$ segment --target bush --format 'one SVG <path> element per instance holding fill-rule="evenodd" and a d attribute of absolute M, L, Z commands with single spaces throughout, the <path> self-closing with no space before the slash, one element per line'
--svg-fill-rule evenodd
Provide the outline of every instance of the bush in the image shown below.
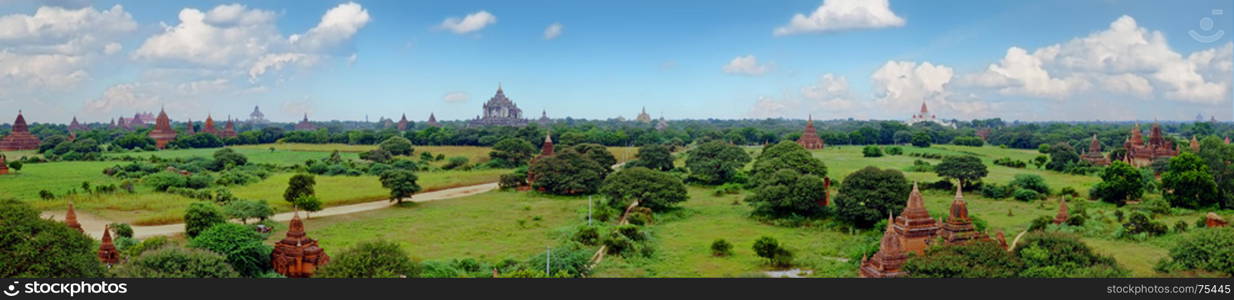
<path fill-rule="evenodd" d="M 1001 186 L 997 184 L 992 183 L 982 184 L 982 186 L 980 189 L 982 196 L 987 198 L 994 199 L 1004 199 L 1012 196 L 1015 190 L 1013 186 Z"/>
<path fill-rule="evenodd" d="M 769 263 L 774 266 L 781 267 L 786 267 L 792 265 L 793 256 L 792 252 L 781 246 L 778 241 L 773 238 L 766 236 L 764 236 L 757 239 L 753 245 L 753 249 L 758 256 L 768 259 Z"/>
<path fill-rule="evenodd" d="M 842 182 L 835 200 L 835 208 L 840 220 L 859 228 L 870 228 L 874 224 L 885 219 L 888 212 L 901 211 L 904 207 L 906 198 L 911 190 L 911 186 L 901 172 L 890 169 L 883 170 L 873 167 L 867 167 L 849 174 Z"/>
<path fill-rule="evenodd" d="M 571 239 L 584 245 L 593 246 L 600 244 L 601 238 L 599 231 L 601 227 L 590 225 L 585 225 L 578 228 L 573 234 Z"/>
<path fill-rule="evenodd" d="M 116 236 L 118 237 L 133 238 L 133 229 L 129 224 L 125 223 L 112 223 L 108 226 Z"/>
<path fill-rule="evenodd" d="M 1096 277 L 1105 278 L 1126 276 L 1128 271 L 1117 264 L 1113 257 L 1099 255 L 1074 235 L 1062 233 L 1033 232 L 1024 236 L 1014 251 L 1015 255 L 1025 263 L 1026 269 L 1020 273 L 1020 277 L 1068 277 L 1087 278 Z"/>
<path fill-rule="evenodd" d="M 1168 232 L 1168 226 L 1162 223 L 1153 221 L 1147 215 L 1137 212 L 1131 214 L 1127 223 L 1123 224 L 1122 238 L 1134 238 L 1134 236 L 1142 233 L 1149 236 L 1157 236 L 1162 235 Z"/>
<path fill-rule="evenodd" d="M 745 201 L 755 207 L 753 215 L 762 217 L 775 218 L 821 218 L 829 214 L 830 210 L 818 203 L 826 192 L 822 179 L 815 175 L 798 173 L 792 170 L 785 169 L 778 172 L 760 185 L 755 188 L 753 193 L 746 197 Z"/>
<path fill-rule="evenodd" d="M 526 261 L 526 267 L 537 270 L 543 270 L 547 262 L 554 277 L 580 277 L 588 275 L 590 270 L 587 266 L 590 262 L 591 257 L 594 253 L 594 250 L 584 249 L 576 244 L 569 244 L 551 248 L 551 259 L 542 252 L 533 256 Z"/>
<path fill-rule="evenodd" d="M 1023 189 L 1018 189 L 1013 193 L 1013 197 L 1017 200 L 1022 201 L 1028 201 L 1040 199 L 1041 195 L 1037 191 L 1021 188 Z"/>
<path fill-rule="evenodd" d="M 526 176 L 518 174 L 501 174 L 499 182 L 499 187 L 502 189 L 511 189 L 520 187 L 526 185 Z"/>
<path fill-rule="evenodd" d="M 1199 229 L 1183 235 L 1169 250 L 1169 257 L 1158 262 L 1154 269 L 1160 272 L 1198 271 L 1203 272 L 1213 272 L 1225 277 L 1234 276 L 1234 228 L 1221 228 Z"/>
<path fill-rule="evenodd" d="M 952 140 L 952 143 L 956 145 L 979 147 L 984 146 L 984 142 L 981 138 L 974 136 L 960 136 L 962 137 L 957 137 Z"/>
<path fill-rule="evenodd" d="M 92 239 L 56 221 L 41 218 L 38 211 L 25 202 L 11 199 L 0 200 L 0 254 L 0 278 L 78 278 L 103 276 L 104 270 L 97 258 L 97 248 Z"/>
<path fill-rule="evenodd" d="M 970 243 L 929 248 L 924 256 L 911 256 L 903 268 L 913 277 L 918 278 L 1011 278 L 1018 277 L 1020 272 L 1024 269 L 1024 264 L 1015 256 L 1007 252 L 1002 246 L 995 242 L 978 240 Z"/>
<path fill-rule="evenodd" d="M 633 202 L 638 201 L 640 207 L 645 207 L 657 211 L 662 211 L 672 207 L 678 203 L 686 201 L 689 197 L 685 186 L 680 179 L 664 172 L 656 171 L 641 167 L 622 169 L 605 179 L 603 184 L 599 191 L 610 199 L 609 204 L 619 209 L 623 209 Z"/>
<path fill-rule="evenodd" d="M 1080 195 L 1078 191 L 1072 187 L 1068 186 L 1063 188 L 1059 191 L 1059 195 L 1065 195 L 1073 197 L 1080 197 Z"/>
<path fill-rule="evenodd" d="M 1032 174 L 1016 174 L 1013 179 L 1009 184 L 1010 186 L 1014 186 L 1019 188 L 1032 190 L 1044 195 L 1050 195 L 1050 188 L 1046 182 L 1045 179 L 1038 175 Z"/>
<path fill-rule="evenodd" d="M 871 146 L 865 146 L 862 151 L 863 155 L 863 157 L 882 157 L 883 153 L 881 149 L 877 146 Z"/>
<path fill-rule="evenodd" d="M 144 253 L 124 264 L 119 265 L 114 271 L 117 276 L 123 278 L 232 278 L 241 275 L 233 269 L 224 256 L 205 250 L 179 248 L 181 247 L 163 247 L 159 249 Z"/>
<path fill-rule="evenodd" d="M 1015 160 L 1008 157 L 1004 157 L 1002 158 L 996 159 L 992 162 L 996 165 L 999 165 L 1014 168 L 1025 168 L 1028 164 L 1026 162 L 1019 160 Z"/>
<path fill-rule="evenodd" d="M 933 172 L 933 166 L 929 163 L 922 160 L 918 159 L 913 161 L 913 165 L 906 168 L 906 171 L 911 172 Z"/>
<path fill-rule="evenodd" d="M 457 156 L 455 157 L 450 157 L 447 163 L 442 166 L 442 169 L 449 170 L 460 168 L 466 166 L 469 162 L 469 158 L 461 156 Z"/>
<path fill-rule="evenodd" d="M 713 256 L 732 256 L 732 244 L 723 239 L 717 239 L 710 245 L 711 252 Z"/>
<path fill-rule="evenodd" d="M 742 185 L 734 183 L 728 183 L 715 187 L 713 194 L 716 196 L 728 195 L 739 194 L 742 190 Z"/>
<path fill-rule="evenodd" d="M 193 248 L 205 249 L 223 255 L 228 263 L 242 276 L 251 277 L 261 274 L 270 269 L 270 253 L 274 251 L 272 247 L 263 243 L 264 238 L 250 227 L 232 223 L 221 223 L 213 226 L 200 233 L 190 241 L 189 246 Z"/>
<path fill-rule="evenodd" d="M 186 187 L 188 182 L 188 178 L 182 175 L 170 172 L 160 172 L 158 173 L 151 174 L 142 178 L 142 183 L 152 187 L 157 191 L 164 192 L 173 187 Z"/>
<path fill-rule="evenodd" d="M 215 225 L 226 222 L 226 218 L 223 210 L 213 203 L 197 201 L 191 204 L 186 210 L 184 217 L 186 233 L 188 237 L 192 238 L 197 236 L 198 234 Z"/>
<path fill-rule="evenodd" d="M 379 149 L 387 151 L 393 155 L 401 155 L 410 156 L 413 152 L 413 147 L 411 141 L 400 136 L 393 136 L 384 141 L 379 145 Z"/>
<path fill-rule="evenodd" d="M 330 262 L 318 269 L 314 276 L 318 278 L 381 278 L 418 277 L 421 270 L 418 265 L 409 258 L 406 252 L 397 243 L 381 240 L 362 242 L 333 256 Z"/>
<path fill-rule="evenodd" d="M 165 236 L 157 236 L 145 239 L 135 245 L 124 250 L 124 254 L 130 257 L 136 257 L 141 255 L 146 252 L 163 248 L 169 245 L 172 245 L 171 241 Z"/>
<path fill-rule="evenodd" d="M 894 156 L 901 155 L 904 153 L 902 148 L 898 146 L 892 146 L 894 147 L 889 147 L 886 152 L 889 156 L 890 155 Z"/>

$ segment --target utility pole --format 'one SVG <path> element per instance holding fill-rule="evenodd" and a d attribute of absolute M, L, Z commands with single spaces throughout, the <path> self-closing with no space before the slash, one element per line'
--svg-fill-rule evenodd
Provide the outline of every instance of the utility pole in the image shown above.
<path fill-rule="evenodd" d="M 551 269 L 550 265 L 551 259 L 551 247 L 547 246 L 546 247 L 546 278 L 550 277 L 551 275 Z"/>

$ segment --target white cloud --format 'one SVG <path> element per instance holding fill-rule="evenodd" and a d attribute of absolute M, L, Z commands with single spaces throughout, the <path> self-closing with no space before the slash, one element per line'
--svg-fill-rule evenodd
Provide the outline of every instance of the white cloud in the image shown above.
<path fill-rule="evenodd" d="M 826 118 L 845 118 L 862 114 L 861 109 L 868 108 L 868 102 L 863 102 L 855 99 L 850 90 L 847 78 L 829 73 L 820 76 L 817 82 L 801 88 L 799 94 L 787 93 L 778 100 L 774 98 L 763 96 L 757 100 L 748 115 L 757 118 L 777 118 L 781 117 L 802 118 L 812 115 L 821 119 Z"/>
<path fill-rule="evenodd" d="M 771 69 L 767 64 L 760 64 L 755 56 L 750 55 L 736 57 L 723 67 L 724 72 L 731 74 L 755 76 L 763 75 Z"/>
<path fill-rule="evenodd" d="M 294 35 L 289 38 L 294 44 L 307 51 L 318 51 L 324 48 L 328 48 L 348 40 L 353 36 L 371 20 L 367 11 L 357 3 L 349 2 L 337 6 L 327 11 L 322 17 L 319 24 L 303 35 Z"/>
<path fill-rule="evenodd" d="M 934 65 L 929 62 L 918 63 L 906 61 L 888 61 L 879 69 L 873 73 L 871 77 L 876 94 L 882 102 L 900 105 L 912 104 L 925 99 L 935 99 L 945 96 L 945 87 L 952 79 L 954 72 L 951 68 L 941 65 Z"/>
<path fill-rule="evenodd" d="M 275 70 L 282 69 L 285 65 L 292 64 L 306 60 L 308 56 L 300 53 L 279 53 L 275 54 L 268 54 L 261 57 L 250 68 L 248 72 L 251 81 L 255 81 L 260 76 L 270 70 Z"/>
<path fill-rule="evenodd" d="M 1056 78 L 1043 68 L 1043 57 L 1047 57 L 1053 53 L 1057 53 L 1057 47 L 1043 48 L 1030 55 L 1023 49 L 1016 47 L 1011 47 L 1001 62 L 989 65 L 985 73 L 978 75 L 974 82 L 982 86 L 999 88 L 1001 93 L 1015 95 L 1028 95 L 1040 97 L 1061 98 L 1071 95 L 1075 90 L 1085 88 L 1088 83 L 1078 78 Z"/>
<path fill-rule="evenodd" d="M 470 95 L 468 93 L 459 91 L 453 91 L 455 92 L 450 92 L 444 95 L 443 98 L 444 101 L 450 103 L 460 103 L 469 100 Z"/>
<path fill-rule="evenodd" d="M 100 97 L 86 101 L 85 111 L 104 113 L 112 113 L 118 111 L 123 112 L 127 112 L 133 109 L 146 109 L 156 107 L 162 102 L 162 98 L 158 95 L 147 92 L 146 87 L 139 83 L 132 83 L 128 84 L 119 84 L 106 89 Z"/>
<path fill-rule="evenodd" d="M 438 27 L 458 34 L 465 34 L 477 31 L 497 22 L 497 17 L 486 11 L 481 11 L 468 15 L 463 18 L 451 17 L 444 20 Z"/>
<path fill-rule="evenodd" d="M 358 58 L 358 54 L 356 53 L 352 53 L 349 57 L 348 55 L 347 61 L 348 65 L 353 65 L 357 62 Z"/>
<path fill-rule="evenodd" d="M 555 22 L 547 27 L 544 31 L 543 36 L 544 40 L 551 40 L 556 38 L 562 34 L 563 30 L 563 25 L 559 23 Z"/>
<path fill-rule="evenodd" d="M 905 20 L 891 11 L 888 0 L 825 0 L 811 15 L 795 14 L 787 25 L 776 28 L 772 33 L 776 36 L 809 33 L 819 33 L 858 29 L 864 29 L 894 27 L 899 27 L 905 25 Z"/>
<path fill-rule="evenodd" d="M 0 98 L 16 97 L 22 95 L 39 97 L 46 94 L 45 89 L 65 89 L 73 87 L 90 77 L 90 70 L 100 57 L 118 52 L 122 47 L 115 41 L 136 30 L 137 25 L 129 14 L 118 4 L 109 9 L 97 10 L 91 7 L 68 9 L 57 7 L 40 7 L 33 15 L 15 14 L 0 16 Z"/>

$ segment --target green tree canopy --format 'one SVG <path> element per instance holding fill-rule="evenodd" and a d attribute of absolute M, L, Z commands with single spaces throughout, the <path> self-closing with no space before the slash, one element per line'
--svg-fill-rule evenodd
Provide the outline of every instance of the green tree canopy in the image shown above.
<path fill-rule="evenodd" d="M 206 250 L 196 249 L 189 249 L 173 246 L 166 246 L 156 250 L 148 251 L 117 267 L 114 271 L 118 277 L 127 278 L 232 278 L 240 276 L 227 261 L 224 256 Z"/>
<path fill-rule="evenodd" d="M 636 156 L 637 158 L 636 165 L 659 171 L 668 171 L 674 168 L 674 159 L 671 152 L 670 147 L 659 144 L 651 144 L 640 147 Z"/>
<path fill-rule="evenodd" d="M 1115 161 L 1105 168 L 1100 175 L 1102 182 L 1097 183 L 1090 191 L 1090 195 L 1094 198 L 1100 199 L 1105 202 L 1113 203 L 1122 206 L 1129 200 L 1138 199 L 1143 195 L 1145 188 L 1141 172 L 1130 165 L 1120 161 Z"/>
<path fill-rule="evenodd" d="M 552 156 L 545 157 L 537 160 L 529 167 L 528 171 L 535 178 L 532 187 L 552 194 L 569 195 L 590 194 L 596 192 L 602 183 L 609 169 L 569 148 Z"/>
<path fill-rule="evenodd" d="M 687 191 L 685 186 L 680 179 L 669 174 L 642 167 L 635 167 L 621 170 L 606 178 L 599 192 L 609 197 L 611 206 L 618 209 L 624 209 L 634 201 L 639 201 L 639 206 L 649 208 L 656 211 L 662 211 L 688 199 Z"/>
<path fill-rule="evenodd" d="M 1020 277 L 1049 278 L 1072 277 L 1080 278 L 1091 277 L 1105 278 L 1110 277 L 1121 277 L 1127 275 L 1127 270 L 1118 265 L 1113 257 L 1098 254 L 1076 236 L 1071 234 L 1054 232 L 1035 231 L 1028 234 L 1017 244 L 1014 253 L 1021 261 L 1025 263 L 1026 269 L 1020 273 Z"/>
<path fill-rule="evenodd" d="M 1155 269 L 1161 272 L 1214 272 L 1221 276 L 1234 276 L 1234 228 L 1225 227 L 1200 229 L 1184 234 L 1169 250 L 1169 257 L 1158 262 Z"/>
<path fill-rule="evenodd" d="M 362 242 L 333 256 L 330 262 L 319 269 L 313 276 L 319 278 L 397 278 L 404 276 L 409 278 L 418 277 L 421 267 L 412 260 L 399 244 L 383 240 Z"/>
<path fill-rule="evenodd" d="M 184 218 L 186 231 L 186 235 L 191 238 L 195 237 L 202 232 L 217 224 L 226 223 L 227 221 L 224 211 L 216 204 L 209 202 L 198 201 L 189 205 L 185 212 Z"/>
<path fill-rule="evenodd" d="M 1199 155 L 1206 163 L 1217 187 L 1220 194 L 1219 198 L 1225 200 L 1220 203 L 1222 207 L 1227 209 L 1234 208 L 1234 145 L 1225 144 L 1223 140 L 1214 136 L 1210 136 L 1201 140 L 1201 148 Z"/>
<path fill-rule="evenodd" d="M 974 156 L 964 155 L 944 157 L 942 161 L 934 167 L 935 172 L 941 177 L 951 178 L 958 180 L 961 186 L 966 186 L 971 182 L 979 180 L 988 175 L 988 170 L 986 165 L 978 158 Z"/>
<path fill-rule="evenodd" d="M 606 176 L 611 170 L 612 166 L 617 165 L 617 160 L 613 154 L 607 150 L 607 148 L 602 145 L 596 144 L 586 143 L 576 145 L 570 148 L 584 157 L 595 162 L 604 168 Z"/>
<path fill-rule="evenodd" d="M 869 228 L 879 221 L 886 219 L 889 213 L 895 213 L 903 210 L 912 187 L 900 171 L 892 169 L 880 169 L 870 166 L 849 174 L 843 181 L 835 200 L 836 211 L 840 219 L 860 228 Z"/>
<path fill-rule="evenodd" d="M 397 169 L 386 171 L 380 175 L 380 179 L 382 186 L 390 191 L 391 202 L 402 203 L 403 199 L 411 198 L 413 194 L 419 192 L 422 188 L 417 182 L 418 178 L 417 175 L 410 171 Z"/>
<path fill-rule="evenodd" d="M 303 197 L 315 195 L 315 191 L 314 187 L 316 183 L 314 175 L 306 174 L 296 174 L 289 179 L 289 184 L 284 193 L 283 196 L 286 201 L 294 205 L 297 200 Z"/>
<path fill-rule="evenodd" d="M 525 165 L 536 153 L 537 149 L 529 141 L 519 138 L 507 138 L 500 141 L 493 146 L 493 150 L 489 154 L 491 160 L 500 167 L 506 167 L 511 168 Z"/>
<path fill-rule="evenodd" d="M 413 148 L 411 141 L 401 136 L 396 135 L 389 138 L 382 142 L 379 146 L 380 149 L 387 151 L 395 155 L 403 155 L 408 156 L 412 155 L 414 149 Z"/>
<path fill-rule="evenodd" d="M 38 211 L 25 202 L 11 199 L 0 200 L 0 254 L 0 278 L 80 278 L 99 277 L 103 275 L 104 270 L 97 257 L 96 248 L 92 239 L 60 222 L 41 218 Z"/>
<path fill-rule="evenodd" d="M 813 175 L 819 178 L 827 176 L 827 168 L 823 162 L 813 157 L 810 152 L 797 143 L 789 141 L 784 141 L 765 148 L 758 156 L 753 165 L 751 180 L 756 186 L 772 180 L 776 173 L 782 170 L 790 170 L 803 175 Z"/>
<path fill-rule="evenodd" d="M 264 273 L 270 269 L 270 255 L 273 250 L 272 247 L 263 243 L 264 238 L 249 226 L 231 223 L 222 223 L 212 226 L 191 239 L 189 243 L 190 247 L 208 250 L 223 255 L 228 263 L 242 276 L 251 277 Z"/>
<path fill-rule="evenodd" d="M 712 141 L 700 145 L 687 152 L 686 167 L 690 172 L 689 179 L 706 184 L 719 184 L 732 181 L 737 176 L 738 170 L 750 162 L 751 158 L 744 150 L 739 147 L 719 141 Z"/>
<path fill-rule="evenodd" d="M 926 255 L 910 257 L 904 268 L 911 277 L 920 278 L 1016 278 L 1024 268 L 1024 264 L 1015 256 L 1009 253 L 1000 244 L 987 240 L 977 240 L 969 243 L 954 245 L 937 246 L 927 249 Z"/>
<path fill-rule="evenodd" d="M 1199 155 L 1189 152 L 1183 152 L 1169 160 L 1169 166 L 1162 176 L 1161 180 L 1163 197 L 1174 207 L 1193 208 L 1191 209 L 1216 205 L 1222 202 L 1214 177 L 1210 172 L 1208 165 Z"/>
<path fill-rule="evenodd" d="M 754 192 L 745 198 L 746 202 L 753 206 L 755 215 L 775 218 L 796 217 L 816 218 L 825 216 L 828 211 L 820 202 L 823 198 L 826 192 L 823 181 L 820 177 L 812 174 L 802 174 L 790 169 L 783 169 L 772 175 L 766 182 L 755 188 Z"/>
<path fill-rule="evenodd" d="M 238 199 L 230 201 L 224 205 L 224 211 L 228 217 L 239 219 L 246 225 L 248 219 L 258 219 L 262 221 L 274 214 L 273 210 L 265 200 L 250 200 Z"/>

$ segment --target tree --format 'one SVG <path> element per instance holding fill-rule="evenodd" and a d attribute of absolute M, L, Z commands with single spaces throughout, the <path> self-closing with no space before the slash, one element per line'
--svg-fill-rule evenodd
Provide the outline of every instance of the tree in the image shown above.
<path fill-rule="evenodd" d="M 1033 174 L 1016 174 L 1013 178 L 1009 185 L 1025 189 L 1032 190 L 1044 195 L 1051 195 L 1051 190 L 1044 178 L 1039 175 Z"/>
<path fill-rule="evenodd" d="M 923 131 L 919 131 L 912 135 L 911 144 L 912 146 L 925 148 L 930 146 L 932 139 L 928 132 Z"/>
<path fill-rule="evenodd" d="M 1163 197 L 1173 206 L 1194 209 L 1219 204 L 1221 200 L 1217 185 L 1206 163 L 1199 155 L 1189 152 L 1184 152 L 1169 160 L 1169 166 L 1167 170 L 1162 176 L 1161 180 Z"/>
<path fill-rule="evenodd" d="M 635 167 L 621 170 L 606 178 L 600 192 L 610 199 L 609 204 L 615 208 L 623 210 L 633 202 L 637 201 L 641 207 L 646 207 L 655 211 L 663 211 L 678 203 L 686 201 L 688 197 L 686 188 L 682 181 L 676 177 L 663 172 L 655 171 L 642 167 Z"/>
<path fill-rule="evenodd" d="M 1199 155 L 1206 163 L 1217 187 L 1220 194 L 1220 199 L 1225 199 L 1220 205 L 1226 209 L 1234 208 L 1234 145 L 1225 144 L 1223 140 L 1214 136 L 1204 138 L 1201 142 L 1201 148 Z"/>
<path fill-rule="evenodd" d="M 185 213 L 184 217 L 186 233 L 188 237 L 192 238 L 214 225 L 227 222 L 224 212 L 215 203 L 199 201 L 190 204 Z"/>
<path fill-rule="evenodd" d="M 723 239 L 717 239 L 711 244 L 710 248 L 713 256 L 732 256 L 732 244 Z"/>
<path fill-rule="evenodd" d="M 237 152 L 230 148 L 223 148 L 213 153 L 214 162 L 215 166 L 213 170 L 223 170 L 233 167 L 246 165 L 248 161 L 247 157 Z"/>
<path fill-rule="evenodd" d="M 610 171 L 611 173 L 611 167 L 618 163 L 614 155 L 610 152 L 603 145 L 595 144 L 579 144 L 571 147 L 571 149 L 586 158 L 595 162 L 604 168 L 605 172 L 604 174 L 606 177 Z"/>
<path fill-rule="evenodd" d="M 867 146 L 863 147 L 862 151 L 863 157 L 879 157 L 883 156 L 883 153 L 881 149 L 877 146 L 869 145 L 871 146 Z"/>
<path fill-rule="evenodd" d="M 228 217 L 239 219 L 246 225 L 248 219 L 258 219 L 262 221 L 274 214 L 273 210 L 265 200 L 249 200 L 240 199 L 227 202 L 224 206 L 224 210 Z"/>
<path fill-rule="evenodd" d="M 285 200 L 294 205 L 298 199 L 307 196 L 315 195 L 314 187 L 316 182 L 314 176 L 309 174 L 297 174 L 290 178 L 288 187 L 286 189 L 283 195 Z"/>
<path fill-rule="evenodd" d="M 1015 256 L 1010 254 L 1000 245 L 992 241 L 984 240 L 977 240 L 972 242 L 958 245 L 947 245 L 929 248 L 924 256 L 912 256 L 904 266 L 909 275 L 916 278 L 1016 278 L 1024 268 L 1024 264 Z"/>
<path fill-rule="evenodd" d="M 961 187 L 967 186 L 967 183 L 980 179 L 988 175 L 988 169 L 980 159 L 974 156 L 964 155 L 950 156 L 944 157 L 942 161 L 934 167 L 935 171 L 939 176 L 958 180 Z"/>
<path fill-rule="evenodd" d="M 0 278 L 94 278 L 103 276 L 105 268 L 99 263 L 93 239 L 70 228 L 63 223 L 41 218 L 38 211 L 26 203 L 12 199 L 0 200 L 0 254 Z"/>
<path fill-rule="evenodd" d="M 640 147 L 636 156 L 637 158 L 636 165 L 659 171 L 668 171 L 674 168 L 674 159 L 668 146 L 657 144 L 651 144 Z"/>
<path fill-rule="evenodd" d="M 1026 269 L 1020 273 L 1020 277 L 1045 278 L 1073 277 L 1082 278 L 1100 277 L 1101 278 L 1126 276 L 1127 271 L 1117 264 L 1113 257 L 1105 256 L 1096 253 L 1076 236 L 1070 234 L 1054 232 L 1035 231 L 1025 235 L 1015 249 L 1014 253 L 1025 265 Z"/>
<path fill-rule="evenodd" d="M 224 256 L 206 250 L 196 249 L 187 249 L 174 246 L 168 246 L 144 253 L 117 267 L 114 272 L 118 277 L 127 278 L 232 278 L 240 276 L 226 260 Z"/>
<path fill-rule="evenodd" d="M 789 141 L 784 141 L 765 148 L 759 155 L 753 165 L 751 179 L 755 186 L 762 185 L 769 181 L 781 170 L 789 170 L 804 175 L 813 175 L 819 178 L 827 176 L 827 168 L 823 162 L 813 157 L 811 153 L 799 144 Z"/>
<path fill-rule="evenodd" d="M 752 248 L 758 256 L 767 259 L 773 265 L 781 267 L 790 266 L 792 262 L 793 255 L 792 252 L 781 246 L 778 241 L 771 237 L 764 236 L 756 240 L 752 247 Z"/>
<path fill-rule="evenodd" d="M 210 227 L 189 241 L 189 246 L 193 248 L 205 249 L 224 256 L 227 262 L 242 276 L 249 277 L 259 275 L 270 268 L 270 253 L 274 251 L 272 247 L 263 243 L 264 238 L 249 226 L 231 223 L 221 223 Z"/>
<path fill-rule="evenodd" d="M 22 169 L 24 165 L 22 161 L 15 160 L 8 163 L 9 169 L 10 167 L 13 171 L 18 172 Z"/>
<path fill-rule="evenodd" d="M 689 179 L 706 184 L 719 184 L 732 181 L 736 177 L 737 171 L 751 161 L 750 156 L 739 147 L 718 141 L 711 141 L 698 146 L 687 152 L 686 167 L 690 172 Z"/>
<path fill-rule="evenodd" d="M 1138 199 L 1143 195 L 1145 187 L 1141 177 L 1142 173 L 1130 165 L 1120 161 L 1115 161 L 1105 168 L 1100 175 L 1102 182 L 1097 183 L 1090 191 L 1090 196 L 1103 201 L 1116 204 L 1120 206 L 1125 205 L 1126 201 L 1134 199 Z"/>
<path fill-rule="evenodd" d="M 1182 236 L 1169 250 L 1169 257 L 1158 262 L 1154 269 L 1160 272 L 1212 272 L 1225 277 L 1234 276 L 1234 228 L 1208 228 L 1195 230 Z M 1193 274 L 1186 277 L 1197 277 Z"/>
<path fill-rule="evenodd" d="M 112 223 L 108 225 L 108 226 L 113 233 L 118 237 L 133 238 L 133 230 L 131 226 L 126 223 Z"/>
<path fill-rule="evenodd" d="M 369 151 L 360 153 L 359 156 L 360 159 L 379 163 L 384 163 L 388 162 L 393 159 L 393 155 L 391 152 L 381 149 L 375 149 Z"/>
<path fill-rule="evenodd" d="M 418 192 L 423 188 L 417 184 L 418 176 L 412 172 L 404 170 L 392 170 L 384 172 L 380 175 L 380 179 L 382 186 L 390 191 L 390 201 L 401 204 L 404 198 L 412 198 L 412 195 Z"/>
<path fill-rule="evenodd" d="M 1037 155 L 1032 161 L 1033 165 L 1038 169 L 1040 169 L 1048 163 L 1049 157 L 1045 155 Z"/>
<path fill-rule="evenodd" d="M 1063 142 L 1061 142 L 1053 146 L 1048 147 L 1050 159 L 1046 166 L 1048 170 L 1060 171 L 1064 171 L 1068 165 L 1080 161 L 1080 158 L 1073 146 Z"/>
<path fill-rule="evenodd" d="M 879 221 L 886 219 L 888 214 L 902 210 L 911 188 L 908 182 L 900 171 L 892 169 L 879 169 L 871 165 L 848 175 L 842 182 L 835 201 L 837 213 L 840 219 L 859 228 L 869 228 Z"/>
<path fill-rule="evenodd" d="M 801 174 L 791 170 L 785 169 L 779 171 L 765 182 L 755 188 L 754 192 L 747 197 L 745 201 L 755 207 L 753 215 L 776 218 L 795 217 L 818 218 L 826 215 L 827 211 L 819 202 L 824 196 L 826 192 L 822 179 L 812 174 Z"/>
<path fill-rule="evenodd" d="M 534 182 L 532 182 L 532 188 L 554 194 L 565 195 L 591 194 L 598 190 L 603 181 L 608 169 L 595 161 L 591 160 L 572 150 L 567 150 L 556 154 L 536 160 L 529 168 L 528 172 L 534 175 Z"/>
<path fill-rule="evenodd" d="M 506 138 L 493 145 L 493 149 L 489 154 L 493 164 L 499 167 L 512 168 L 524 165 L 536 154 L 536 147 L 526 140 L 519 138 Z"/>
<path fill-rule="evenodd" d="M 956 145 L 979 147 L 984 146 L 984 142 L 981 138 L 974 136 L 961 136 L 963 137 L 958 137 L 952 140 L 952 143 Z"/>
<path fill-rule="evenodd" d="M 403 137 L 395 135 L 389 138 L 384 141 L 379 145 L 379 149 L 387 151 L 395 155 L 400 155 L 411 156 L 414 150 L 411 141 Z"/>
<path fill-rule="evenodd" d="M 318 269 L 314 276 L 318 278 L 381 278 L 418 277 L 421 268 L 411 259 L 398 243 L 382 240 L 362 242 L 332 257 L 331 261 Z"/>
<path fill-rule="evenodd" d="M 303 210 L 309 213 L 321 211 L 323 208 L 323 203 L 319 198 L 314 195 L 308 195 L 297 199 L 293 204 L 297 210 Z"/>

